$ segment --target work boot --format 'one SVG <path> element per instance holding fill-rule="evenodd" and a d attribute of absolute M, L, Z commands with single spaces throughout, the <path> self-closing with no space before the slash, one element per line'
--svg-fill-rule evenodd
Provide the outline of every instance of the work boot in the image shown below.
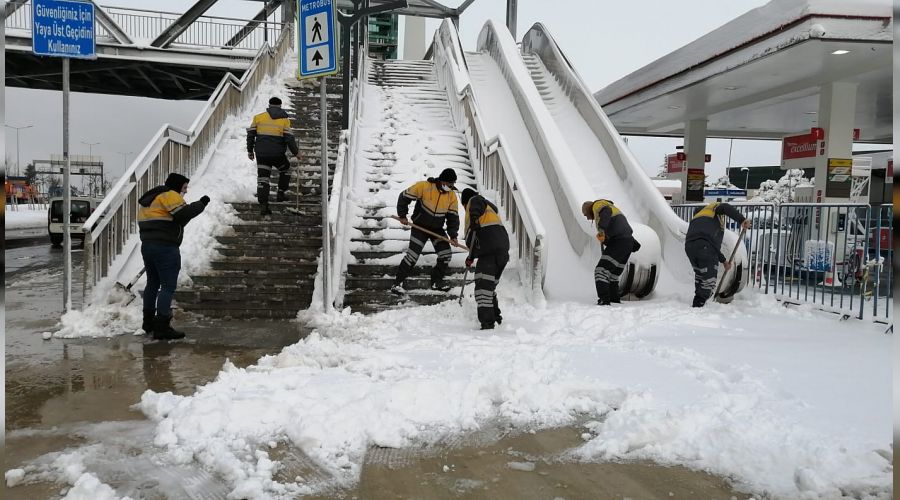
<path fill-rule="evenodd" d="M 604 296 L 597 299 L 597 305 L 606 306 L 611 304 L 611 301 L 609 296 Z"/>
<path fill-rule="evenodd" d="M 396 283 L 391 287 L 390 292 L 393 294 L 399 296 L 405 296 L 407 292 L 403 286 L 402 287 L 402 283 Z"/>
<path fill-rule="evenodd" d="M 172 328 L 170 324 L 173 316 L 161 316 L 157 315 L 154 319 L 153 330 L 153 338 L 157 340 L 172 340 L 184 338 L 185 334 Z"/>
<path fill-rule="evenodd" d="M 619 292 L 617 288 L 618 287 L 612 287 L 610 291 L 610 295 L 609 300 L 610 303 L 617 303 L 615 304 L 621 303 Z"/>
<path fill-rule="evenodd" d="M 268 216 L 272 214 L 272 212 L 268 205 L 269 204 L 264 204 L 260 206 L 261 208 L 260 212 L 261 216 Z"/>
<path fill-rule="evenodd" d="M 444 280 L 439 280 L 431 284 L 431 289 L 434 290 L 446 292 L 452 288 L 451 285 Z"/>
<path fill-rule="evenodd" d="M 487 330 L 494 329 L 494 323 L 481 323 L 481 330 Z"/>
<path fill-rule="evenodd" d="M 286 195 L 285 191 L 280 190 L 277 192 L 276 201 L 278 202 L 282 202 L 286 201 Z"/>
<path fill-rule="evenodd" d="M 145 334 L 149 334 L 152 333 L 155 314 L 155 310 L 143 310 L 143 318 L 141 327 Z"/>
<path fill-rule="evenodd" d="M 700 308 L 704 307 L 705 303 L 705 300 L 697 296 L 694 296 L 692 304 L 692 307 L 696 308 Z"/>

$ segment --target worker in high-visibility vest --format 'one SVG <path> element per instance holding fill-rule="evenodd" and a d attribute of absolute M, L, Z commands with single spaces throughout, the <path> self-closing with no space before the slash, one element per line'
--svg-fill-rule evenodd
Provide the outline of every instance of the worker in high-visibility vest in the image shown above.
<path fill-rule="evenodd" d="M 716 286 L 718 267 L 718 263 L 724 263 L 726 271 L 730 269 L 731 263 L 727 261 L 721 250 L 721 246 L 724 235 L 725 221 L 726 216 L 737 222 L 744 228 L 750 228 L 751 224 L 750 220 L 746 218 L 733 206 L 727 203 L 713 202 L 697 210 L 690 221 L 685 240 L 685 250 L 693 268 L 695 276 L 695 293 L 692 304 L 693 307 L 703 307 L 712 294 Z"/>
<path fill-rule="evenodd" d="M 277 97 L 272 97 L 269 101 L 269 106 L 265 112 L 255 115 L 250 126 L 247 130 L 247 145 L 248 155 L 251 160 L 256 159 L 258 171 L 257 196 L 262 215 L 270 215 L 271 211 L 268 204 L 270 191 L 270 178 L 272 169 L 276 169 L 279 173 L 277 197 L 276 202 L 286 201 L 286 192 L 290 184 L 290 164 L 285 152 L 286 147 L 300 160 L 299 149 L 295 139 L 291 132 L 291 124 L 288 115 L 281 107 L 282 101 Z"/>
<path fill-rule="evenodd" d="M 582 204 L 582 213 L 589 220 L 593 221 L 597 232 L 596 237 L 603 247 L 603 253 L 595 269 L 595 285 L 598 298 L 598 305 L 608 305 L 612 303 L 620 303 L 619 279 L 632 253 L 639 250 L 640 245 L 632 236 L 633 231 L 625 216 L 617 206 L 610 200 L 601 199 L 593 201 L 587 201 Z"/>

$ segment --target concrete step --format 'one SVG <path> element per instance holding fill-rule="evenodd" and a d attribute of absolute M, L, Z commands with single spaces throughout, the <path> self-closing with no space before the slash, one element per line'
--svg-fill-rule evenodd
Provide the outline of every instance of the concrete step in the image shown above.
<path fill-rule="evenodd" d="M 292 290 L 302 286 L 307 286 L 313 281 L 314 277 L 301 278 L 295 277 L 273 277 L 271 276 L 263 278 L 234 274 L 230 275 L 215 275 L 191 276 L 195 288 L 236 289 L 267 292 L 268 291 Z"/>
<path fill-rule="evenodd" d="M 347 275 L 348 279 L 353 278 L 379 278 L 387 276 L 394 277 L 398 267 L 397 265 L 373 264 L 348 264 Z M 429 265 L 422 265 L 421 263 L 412 269 L 407 279 L 420 278 L 429 277 L 433 266 Z M 461 277 L 464 272 L 463 267 L 450 266 L 449 271 L 449 276 L 454 277 Z"/>
<path fill-rule="evenodd" d="M 258 282 L 262 283 L 272 281 L 273 283 L 277 280 L 313 280 L 317 269 L 317 264 L 307 262 L 279 268 L 269 269 L 227 269 L 217 270 L 206 276 L 220 278 L 235 278 L 248 280 L 248 282 Z"/>
<path fill-rule="evenodd" d="M 232 307 L 228 308 L 204 308 L 196 307 L 184 308 L 188 312 L 205 316 L 210 318 L 214 318 L 226 320 L 231 319 L 292 319 L 296 317 L 298 311 L 309 307 L 308 303 L 292 310 L 286 309 L 240 309 Z"/>
<path fill-rule="evenodd" d="M 315 274 L 318 265 L 313 261 L 308 261 L 304 262 L 293 260 L 287 260 L 283 261 L 271 259 L 252 260 L 238 259 L 228 259 L 230 260 L 217 261 L 215 260 L 210 263 L 212 269 L 216 271 L 241 271 L 249 274 L 258 273 L 262 273 L 261 277 L 268 273 L 275 274 L 292 272 L 295 274 L 284 274 L 287 276 L 295 276 L 300 277 Z M 306 271 L 302 275 L 301 271 Z"/>
<path fill-rule="evenodd" d="M 385 277 L 368 277 L 348 276 L 346 279 L 346 287 L 347 292 L 359 290 L 389 290 L 395 281 L 394 275 Z M 404 280 L 404 288 L 408 290 L 429 290 L 431 286 L 431 279 L 427 276 L 412 276 Z M 462 285 L 462 275 L 453 274 L 444 279 L 452 286 L 457 287 Z M 467 278 L 471 283 L 472 276 Z"/>
<path fill-rule="evenodd" d="M 388 291 L 374 290 L 348 292 L 344 295 L 343 306 L 349 307 L 354 311 L 364 313 L 371 313 L 389 309 L 393 309 L 404 306 L 431 305 L 452 300 L 456 300 L 458 296 L 450 293 L 423 291 L 418 293 L 414 291 L 403 297 L 395 296 Z"/>
<path fill-rule="evenodd" d="M 306 248 L 310 248 L 318 250 L 321 246 L 321 242 L 303 247 L 303 240 L 308 239 L 320 238 L 320 235 L 312 234 L 308 236 L 287 236 L 264 233 L 262 234 L 246 234 L 239 236 L 221 236 L 217 237 L 217 241 L 223 245 L 220 249 L 246 250 L 252 257 L 252 251 L 257 250 L 269 249 L 276 250 L 288 250 L 302 248 L 305 252 Z"/>
<path fill-rule="evenodd" d="M 270 201 L 269 206 L 274 215 L 284 216 L 288 215 L 304 215 L 321 214 L 321 203 L 311 202 L 307 203 L 301 202 L 299 206 L 295 203 Z M 259 213 L 260 208 L 257 202 L 239 202 L 231 204 L 239 213 L 250 213 L 254 212 Z M 299 214 L 294 211 L 299 210 Z"/>
<path fill-rule="evenodd" d="M 301 215 L 307 208 L 301 205 L 301 212 L 297 213 L 293 211 L 286 213 L 280 210 L 275 210 L 274 204 L 270 204 L 270 208 L 274 211 L 271 215 L 263 216 L 259 213 L 258 207 L 250 211 L 241 211 L 237 213 L 238 217 L 245 222 L 259 223 L 264 222 L 269 223 L 296 224 L 305 225 L 302 217 L 316 217 L 316 222 L 321 223 L 321 209 L 315 212 L 312 208 L 308 209 L 312 212 L 308 215 Z"/>
<path fill-rule="evenodd" d="M 288 246 L 280 247 L 275 247 L 267 242 L 261 242 L 259 246 L 243 245 L 236 245 L 230 248 L 226 247 L 217 248 L 217 251 L 222 255 L 229 258 L 239 258 L 243 257 L 250 258 L 255 257 L 259 258 L 289 260 L 298 260 L 315 261 L 321 252 L 321 243 L 304 247 L 292 247 Z"/>
<path fill-rule="evenodd" d="M 315 226 L 304 224 L 292 224 L 273 222 L 258 222 L 260 223 L 241 224 L 233 225 L 234 236 L 244 236 L 254 234 L 265 234 L 276 235 L 280 238 L 284 238 L 288 239 L 292 238 L 303 239 L 314 238 L 322 233 L 314 231 Z M 321 223 L 321 218 L 316 220 Z"/>
<path fill-rule="evenodd" d="M 219 306 L 239 307 L 245 309 L 292 308 L 296 310 L 300 308 L 299 304 L 304 303 L 308 304 L 312 296 L 312 286 L 308 289 L 282 290 L 268 292 L 254 289 L 251 294 L 244 290 L 226 291 L 217 290 L 213 293 L 203 293 L 202 291 L 189 289 L 177 291 L 175 297 L 181 307 L 214 308 L 219 308 Z"/>

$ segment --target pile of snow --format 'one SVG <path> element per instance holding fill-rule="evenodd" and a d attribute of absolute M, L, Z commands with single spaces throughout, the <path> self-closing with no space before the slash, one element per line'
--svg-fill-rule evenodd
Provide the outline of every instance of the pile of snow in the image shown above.
<path fill-rule="evenodd" d="M 789 169 L 782 178 L 777 181 L 771 180 L 767 180 L 762 183 L 751 201 L 771 203 L 777 205 L 794 201 L 796 188 L 803 186 L 812 186 L 814 181 L 804 177 L 804 171 L 801 169 Z"/>
<path fill-rule="evenodd" d="M 290 108 L 290 96 L 284 81 L 293 78 L 293 67 L 289 56 L 275 77 L 267 77 L 258 87 L 255 100 L 238 116 L 228 117 L 222 125 L 217 146 L 212 149 L 198 170 L 192 176 L 185 199 L 190 204 L 206 194 L 211 200 L 203 212 L 186 226 L 181 247 L 182 268 L 179 277 L 179 287 L 191 286 L 190 275 L 208 272 L 212 260 L 220 256 L 216 236 L 227 234 L 233 224 L 240 220 L 229 203 L 255 201 L 257 171 L 255 162 L 248 158 L 246 148 L 246 127 L 251 123 L 253 115 L 267 108 L 269 98 L 276 96 L 281 98 L 285 108 Z M 82 311 L 71 311 L 61 318 L 60 330 L 53 335 L 58 338 L 109 337 L 124 334 L 141 334 L 142 303 L 138 297 L 127 307 L 123 306 L 130 297 L 109 278 L 99 282 L 92 292 L 91 304 Z M 135 291 L 142 289 L 146 281 L 144 276 L 134 287 Z"/>
<path fill-rule="evenodd" d="M 707 182 L 705 187 L 710 187 L 720 189 L 739 189 L 736 185 L 732 184 L 727 174 L 722 174 L 715 182 L 711 183 Z"/>
<path fill-rule="evenodd" d="M 7 205 L 5 213 L 5 226 L 6 230 L 17 229 L 26 229 L 47 227 L 48 219 L 48 209 L 46 205 L 35 204 L 37 205 L 22 205 L 15 207 Z"/>
<path fill-rule="evenodd" d="M 284 498 L 357 482 L 367 447 L 419 447 L 496 422 L 525 430 L 569 425 L 588 415 L 588 442 L 566 455 L 577 460 L 650 460 L 708 471 L 730 478 L 738 488 L 779 498 L 826 497 L 839 493 L 890 497 L 891 482 L 890 445 L 890 338 L 863 323 L 846 324 L 807 309 L 787 310 L 770 297 L 754 293 L 742 294 L 729 306 L 714 303 L 701 310 L 689 308 L 688 300 L 671 296 L 605 308 L 570 302 L 552 302 L 542 309 L 533 308 L 513 285 L 514 278 L 508 272 L 499 289 L 505 322 L 494 332 L 477 331 L 474 303 L 468 299 L 462 308 L 454 303 L 389 311 L 368 317 L 344 312 L 318 316 L 317 330 L 304 340 L 243 370 L 228 363 L 215 381 L 186 396 L 146 391 L 138 407 L 157 424 L 154 445 L 165 448 L 167 460 L 189 464 L 195 460 L 227 480 L 233 496 L 245 498 Z M 297 448 L 324 469 L 329 484 L 298 478 L 292 482 L 276 481 L 277 459 L 270 455 L 273 446 Z"/>

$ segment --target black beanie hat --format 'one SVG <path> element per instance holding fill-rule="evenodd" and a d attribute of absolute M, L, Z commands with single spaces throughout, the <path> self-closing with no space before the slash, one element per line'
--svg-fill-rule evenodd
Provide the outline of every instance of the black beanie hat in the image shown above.
<path fill-rule="evenodd" d="M 269 101 L 269 104 L 275 106 L 281 106 L 282 104 L 282 102 L 280 98 L 276 97 L 272 97 Z"/>
<path fill-rule="evenodd" d="M 468 204 L 469 200 L 473 197 L 477 195 L 476 191 L 470 188 L 465 188 L 461 194 L 461 202 L 464 206 Z"/>
<path fill-rule="evenodd" d="M 175 191 L 180 192 L 182 188 L 185 184 L 189 183 L 189 178 L 174 172 L 169 174 L 169 175 L 165 182 L 165 186 Z"/>
<path fill-rule="evenodd" d="M 440 174 L 437 179 L 437 180 L 453 184 L 456 182 L 457 178 L 455 171 L 451 168 L 445 168 Z"/>

